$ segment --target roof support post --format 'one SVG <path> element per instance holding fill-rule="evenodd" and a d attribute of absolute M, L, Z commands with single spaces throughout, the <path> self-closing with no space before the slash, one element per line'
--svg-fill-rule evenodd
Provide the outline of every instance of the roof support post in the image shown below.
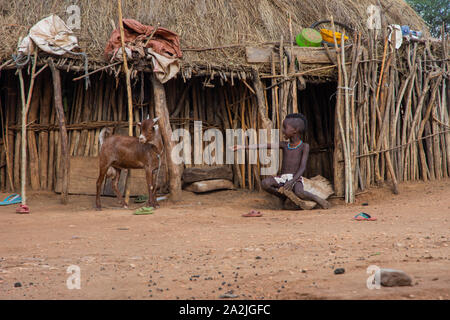
<path fill-rule="evenodd" d="M 182 165 L 174 163 L 171 155 L 174 147 L 174 143 L 171 139 L 172 135 L 172 131 L 170 121 L 164 85 L 156 78 L 155 74 L 152 74 L 151 78 L 153 89 L 156 116 L 160 118 L 158 122 L 161 131 L 163 142 L 165 147 L 166 157 L 169 175 L 169 183 L 170 197 L 172 201 L 178 201 L 181 197 L 181 189 Z"/>
<path fill-rule="evenodd" d="M 61 191 L 62 203 L 67 205 L 68 201 L 69 171 L 69 164 L 70 166 L 69 158 L 68 141 L 68 137 L 65 120 L 65 116 L 62 101 L 62 96 L 60 71 L 56 67 L 52 59 L 50 58 L 48 63 L 52 74 L 53 81 L 54 101 L 60 132 L 61 154 L 61 178 L 62 176 Z"/>

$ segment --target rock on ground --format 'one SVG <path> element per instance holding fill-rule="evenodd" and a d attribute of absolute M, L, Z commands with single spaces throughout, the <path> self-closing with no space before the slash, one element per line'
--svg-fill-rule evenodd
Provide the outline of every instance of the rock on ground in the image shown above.
<path fill-rule="evenodd" d="M 411 286 L 412 284 L 412 278 L 404 272 L 400 270 L 388 269 L 381 269 L 380 272 L 380 281 L 382 286 L 390 287 L 399 286 Z"/>

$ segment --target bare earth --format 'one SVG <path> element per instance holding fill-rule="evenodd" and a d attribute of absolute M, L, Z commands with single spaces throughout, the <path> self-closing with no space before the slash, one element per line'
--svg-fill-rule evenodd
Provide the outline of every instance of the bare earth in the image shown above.
<path fill-rule="evenodd" d="M 134 210 L 125 210 L 117 207 L 115 198 L 103 198 L 104 212 L 93 211 L 94 196 L 70 196 L 70 206 L 60 205 L 60 196 L 53 193 L 30 193 L 29 202 L 32 213 L 28 215 L 15 214 L 16 205 L 0 207 L 0 299 L 219 299 L 220 295 L 230 291 L 243 299 L 450 299 L 450 227 L 450 179 L 427 183 L 421 182 L 401 184 L 399 196 L 392 195 L 388 187 L 374 189 L 357 197 L 357 204 L 345 205 L 342 200 L 332 199 L 333 208 L 329 210 L 287 211 L 277 209 L 278 201 L 268 194 L 240 191 L 222 191 L 205 195 L 184 193 L 184 201 L 177 203 L 164 203 L 153 215 L 141 216 L 133 215 Z M 413 278 L 413 286 L 369 290 L 366 285 L 367 269 L 369 265 L 403 270 Z M 78 265 L 81 270 L 81 290 L 69 290 L 65 284 L 69 275 L 66 271 L 70 265 Z M 351 218 L 359 212 L 365 212 L 377 217 L 378 221 L 355 221 Z M 240 216 L 253 208 L 264 213 L 263 217 L 244 218 Z M 333 271 L 337 268 L 345 268 L 345 274 L 335 275 Z M 14 287 L 18 281 L 22 286 Z"/>

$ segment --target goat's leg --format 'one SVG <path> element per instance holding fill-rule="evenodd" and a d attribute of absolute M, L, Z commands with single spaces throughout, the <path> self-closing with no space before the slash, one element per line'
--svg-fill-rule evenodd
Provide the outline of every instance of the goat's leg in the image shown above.
<path fill-rule="evenodd" d="M 128 206 L 126 202 L 125 202 L 121 193 L 118 187 L 120 178 L 121 170 L 122 169 L 115 168 L 114 169 L 116 172 L 116 174 L 112 182 L 112 186 L 115 193 L 118 199 L 119 205 L 121 205 L 125 208 L 128 208 Z"/>
<path fill-rule="evenodd" d="M 149 167 L 145 167 L 146 177 L 148 189 L 149 198 L 148 202 L 148 206 L 151 207 L 158 208 L 159 206 L 156 200 L 154 189 L 153 176 L 153 168 Z"/>
<path fill-rule="evenodd" d="M 154 186 L 153 191 L 153 195 L 155 199 L 156 204 L 157 202 L 156 198 L 157 190 L 158 180 L 157 169 L 155 169 L 152 171 Z"/>
<path fill-rule="evenodd" d="M 97 180 L 96 187 L 96 210 L 100 211 L 101 210 L 100 195 L 102 185 L 108 169 L 108 167 L 103 165 L 100 165 L 100 171 L 99 176 Z"/>

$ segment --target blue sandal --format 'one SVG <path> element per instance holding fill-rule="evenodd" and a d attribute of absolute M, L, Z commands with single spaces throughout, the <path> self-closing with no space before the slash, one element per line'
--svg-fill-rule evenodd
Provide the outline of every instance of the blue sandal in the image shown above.
<path fill-rule="evenodd" d="M 358 214 L 352 219 L 359 221 L 376 221 L 377 219 L 373 217 L 372 218 L 369 214 L 362 212 Z"/>

